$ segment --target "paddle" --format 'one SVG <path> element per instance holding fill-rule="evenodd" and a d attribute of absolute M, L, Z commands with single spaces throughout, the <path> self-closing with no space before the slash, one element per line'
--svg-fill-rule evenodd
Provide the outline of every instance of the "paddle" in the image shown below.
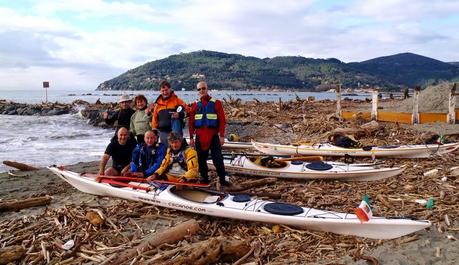
<path fill-rule="evenodd" d="M 149 187 L 144 187 L 123 182 L 119 181 L 109 178 L 100 178 L 95 180 L 99 181 L 97 182 L 106 183 L 112 185 L 116 185 L 115 187 L 119 186 L 122 187 L 128 187 L 134 189 L 144 190 L 147 191 L 147 192 L 153 190 Z"/>
<path fill-rule="evenodd" d="M 181 186 L 202 187 L 209 187 L 209 184 L 200 183 L 184 182 L 175 182 L 163 180 L 159 180 L 147 181 L 146 178 L 142 178 L 125 176 L 110 176 L 87 173 L 82 174 L 85 176 L 91 177 L 95 177 L 97 181 L 101 180 L 102 179 L 110 179 L 118 182 L 121 183 L 120 181 L 131 181 L 144 183 L 148 183 L 152 182 L 155 183 L 172 185 Z"/>
<path fill-rule="evenodd" d="M 211 185 L 203 183 L 184 182 L 177 182 L 162 180 L 153 180 L 152 182 L 156 183 L 172 185 L 179 186 L 199 187 L 208 187 Z"/>

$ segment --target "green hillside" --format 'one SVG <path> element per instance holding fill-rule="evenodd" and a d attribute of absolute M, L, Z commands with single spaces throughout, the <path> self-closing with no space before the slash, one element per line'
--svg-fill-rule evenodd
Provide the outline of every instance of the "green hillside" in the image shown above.
<path fill-rule="evenodd" d="M 410 53 L 401 53 L 396 55 L 381 57 L 358 63 L 352 63 L 348 64 L 355 69 L 375 76 L 387 81 L 387 82 L 398 85 L 403 85 L 411 87 L 420 85 L 424 87 L 428 85 L 437 84 L 441 81 L 446 80 L 451 80 L 459 76 L 459 69 L 457 66 L 427 57 Z"/>
<path fill-rule="evenodd" d="M 243 89 L 272 88 L 310 90 L 314 90 L 324 84 L 342 83 L 346 87 L 356 87 L 360 85 L 379 86 L 385 88 L 393 88 L 399 85 L 408 85 L 430 83 L 442 79 L 449 80 L 455 76 L 459 76 L 459 67 L 414 54 L 398 55 L 378 58 L 360 63 L 351 63 L 347 64 L 336 59 L 316 59 L 293 56 L 267 58 L 263 59 L 233 54 L 209 51 L 199 51 L 188 53 L 183 53 L 147 63 L 110 80 L 104 82 L 98 86 L 97 90 L 149 90 L 158 89 L 159 80 L 168 79 L 171 83 L 173 88 L 191 90 L 199 80 L 206 80 L 213 89 L 230 89 L 234 90 Z M 428 65 L 434 61 L 434 66 Z"/>

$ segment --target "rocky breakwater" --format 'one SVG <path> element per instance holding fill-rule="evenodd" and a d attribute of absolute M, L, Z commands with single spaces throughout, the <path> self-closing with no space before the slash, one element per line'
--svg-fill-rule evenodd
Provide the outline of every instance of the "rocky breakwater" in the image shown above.
<path fill-rule="evenodd" d="M 7 115 L 30 115 L 41 116 L 60 115 L 78 111 L 73 107 L 76 105 L 72 104 L 51 103 L 31 104 L 20 103 L 4 100 L 0 100 L 0 114 Z"/>
<path fill-rule="evenodd" d="M 17 115 L 40 116 L 45 116 L 69 114 L 79 114 L 82 118 L 87 119 L 89 124 L 102 127 L 107 127 L 102 118 L 102 113 L 108 110 L 114 109 L 115 103 L 103 103 L 97 102 L 93 104 L 82 100 L 76 100 L 71 103 L 49 103 L 31 104 L 21 103 L 5 100 L 0 100 L 0 114 L 7 115 Z"/>

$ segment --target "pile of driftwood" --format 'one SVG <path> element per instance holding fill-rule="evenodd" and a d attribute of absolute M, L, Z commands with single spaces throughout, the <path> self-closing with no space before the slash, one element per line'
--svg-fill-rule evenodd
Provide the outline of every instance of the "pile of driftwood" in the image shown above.
<path fill-rule="evenodd" d="M 357 259 L 363 259 L 377 264 L 377 257 L 368 256 L 368 251 L 380 245 L 386 241 L 360 238 L 298 229 L 277 224 L 267 224 L 201 216 L 134 202 L 113 199 L 113 205 L 105 206 L 75 203 L 58 209 L 47 208 L 40 216 L 24 216 L 18 219 L 3 219 L 0 223 L 0 264 L 12 261 L 21 264 L 77 264 L 81 263 L 110 264 L 203 264 L 211 263 L 262 264 L 282 264 L 312 262 L 338 262 L 342 256 L 348 254 Z M 420 219 L 428 219 L 434 223 L 433 228 L 446 236 L 459 231 L 458 209 L 459 191 L 459 158 L 456 153 L 440 157 L 406 160 L 396 159 L 386 160 L 387 164 L 406 164 L 406 170 L 401 176 L 374 182 L 307 181 L 276 179 L 249 179 L 238 176 L 229 177 L 234 184 L 230 191 L 236 193 L 241 192 L 264 198 L 342 212 L 353 212 L 365 194 L 369 196 L 375 216 L 410 216 Z M 323 141 L 336 132 L 352 135 L 365 145 L 374 145 L 404 143 L 421 143 L 431 134 L 422 134 L 404 126 L 389 124 L 366 123 L 359 119 L 343 122 L 334 118 L 334 103 L 330 101 L 315 102 L 311 100 L 298 100 L 286 103 L 282 102 L 240 104 L 233 98 L 233 102 L 226 101 L 225 108 L 230 120 L 252 123 L 256 119 L 258 123 L 257 132 L 250 137 L 257 139 L 273 139 L 279 135 L 291 135 L 286 141 Z M 0 210 L 18 210 L 10 205 L 26 205 L 21 201 L 0 201 Z M 392 240 L 395 246 L 421 239 L 418 234 Z M 426 208 L 428 200 L 434 204 Z M 66 188 L 55 191 L 65 193 Z"/>
<path fill-rule="evenodd" d="M 317 143 L 326 142 L 331 134 L 342 133 L 352 135 L 364 145 L 422 144 L 436 132 L 419 133 L 408 126 L 395 123 L 388 123 L 368 122 L 357 115 L 353 120 L 340 121 L 335 117 L 336 102 L 328 100 L 320 101 L 298 100 L 286 102 L 266 102 L 250 101 L 243 104 L 237 99 L 230 98 L 230 100 L 226 100 L 224 105 L 226 114 L 232 123 L 238 122 L 245 130 L 238 130 L 241 141 L 249 141 L 253 139 L 261 141 L 273 142 L 285 144 L 294 143 Z M 344 100 L 342 104 L 343 108 L 360 104 L 352 100 Z M 459 140 L 457 135 L 451 137 L 451 141 Z M 227 133 L 232 133 L 232 126 Z"/>
<path fill-rule="evenodd" d="M 0 260 L 19 260 L 19 264 L 65 264 L 69 263 L 134 264 L 205 264 L 214 262 L 278 264 L 301 261 L 336 260 L 349 253 L 357 259 L 375 259 L 364 254 L 369 250 L 383 243 L 382 241 L 297 229 L 282 225 L 256 223 L 194 215 L 134 202 L 118 200 L 113 206 L 70 205 L 57 209 L 46 209 L 41 216 L 25 216 L 19 219 L 0 222 Z M 457 207 L 459 195 L 457 189 L 459 170 L 452 165 L 459 163 L 458 157 L 450 156 L 428 161 L 402 161 L 408 165 L 407 173 L 397 179 L 367 183 L 348 183 L 336 181 L 310 181 L 306 182 L 274 179 L 250 179 L 231 177 L 235 185 L 229 189 L 233 192 L 243 192 L 265 198 L 278 198 L 282 201 L 306 205 L 310 207 L 347 212 L 352 212 L 364 194 L 370 197 L 375 215 L 390 216 L 412 216 L 421 219 L 427 218 L 435 223 L 433 228 L 443 233 L 457 231 L 459 211 Z M 411 235 L 395 240 L 396 245 L 418 240 L 418 236 Z M 421 200 L 433 199 L 435 206 L 431 209 L 426 208 Z M 426 168 L 436 168 L 434 172 L 425 171 Z"/>

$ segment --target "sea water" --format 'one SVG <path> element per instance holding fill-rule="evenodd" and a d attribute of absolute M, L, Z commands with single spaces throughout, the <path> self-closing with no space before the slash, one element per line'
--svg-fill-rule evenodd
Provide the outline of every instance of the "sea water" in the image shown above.
<path fill-rule="evenodd" d="M 82 161 L 90 161 L 99 160 L 109 141 L 110 137 L 114 135 L 114 131 L 94 127 L 88 124 L 76 114 L 67 114 L 58 116 L 22 116 L 0 115 L 0 149 L 0 161 L 11 160 L 20 162 L 39 167 L 53 165 L 64 165 L 76 163 Z M 9 169 L 1 163 L 0 168 L 1 173 Z"/>
<path fill-rule="evenodd" d="M 62 165 L 73 164 L 78 162 L 99 160 L 111 138 L 114 134 L 114 130 L 98 128 L 88 125 L 86 120 L 82 119 L 77 113 L 57 116 L 32 116 L 0 115 L 0 161 L 11 160 L 25 163 L 39 167 L 53 165 Z M 159 91 L 61 91 L 49 90 L 48 95 L 48 101 L 67 103 L 80 99 L 93 103 L 98 99 L 102 102 L 116 102 L 122 94 L 135 95 L 141 93 L 145 94 L 151 103 L 159 96 Z M 211 91 L 211 94 L 218 98 L 239 98 L 243 101 L 253 100 L 255 98 L 260 101 L 278 101 L 280 97 L 284 102 L 299 97 L 304 99 L 313 95 L 317 100 L 328 99 L 335 99 L 335 93 L 299 92 L 266 92 L 258 91 L 252 92 L 230 91 Z M 0 98 L 25 103 L 39 103 L 45 101 L 44 91 L 17 91 L 0 90 Z M 192 102 L 196 100 L 197 93 L 193 91 L 178 91 L 177 94 L 187 102 Z M 0 172 L 6 172 L 9 168 L 0 163 Z M 361 95 L 357 98 L 364 98 L 369 95 Z"/>
<path fill-rule="evenodd" d="M 17 102 L 26 103 L 39 103 L 47 101 L 50 102 L 71 103 L 75 100 L 80 99 L 90 103 L 94 103 L 99 100 L 104 103 L 117 101 L 121 95 L 126 94 L 133 97 L 138 94 L 142 94 L 146 96 L 149 102 L 153 102 L 159 95 L 159 91 L 154 90 L 144 91 L 93 91 L 71 90 L 63 90 L 49 89 L 46 95 L 44 90 L 0 90 L 0 99 L 5 99 Z M 242 102 L 248 101 L 256 99 L 263 102 L 270 101 L 287 101 L 296 99 L 296 97 L 303 99 L 307 99 L 311 95 L 317 100 L 331 99 L 335 100 L 336 96 L 334 92 L 311 92 L 289 91 L 241 91 L 219 90 L 210 90 L 210 94 L 218 99 L 240 98 Z M 197 91 L 175 91 L 176 94 L 186 102 L 193 102 L 197 100 Z M 362 99 L 372 96 L 368 94 L 354 94 L 349 98 Z"/>

